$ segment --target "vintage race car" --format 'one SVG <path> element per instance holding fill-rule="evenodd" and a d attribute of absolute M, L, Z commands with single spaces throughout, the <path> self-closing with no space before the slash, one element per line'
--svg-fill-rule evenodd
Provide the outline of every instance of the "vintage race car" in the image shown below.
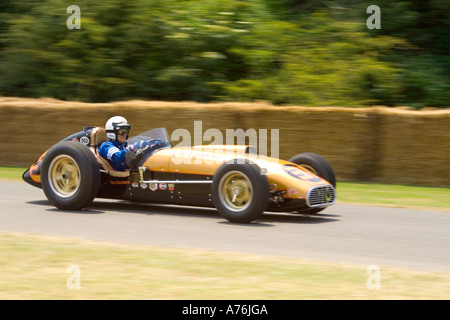
<path fill-rule="evenodd" d="M 83 130 L 64 139 L 47 150 L 23 175 L 24 180 L 34 186 L 42 188 L 49 201 L 58 208 L 64 210 L 80 210 L 90 205 L 95 198 L 121 199 L 137 202 L 215 207 L 224 218 L 232 222 L 247 223 L 259 218 L 264 211 L 283 212 L 316 213 L 336 202 L 335 175 L 331 166 L 323 157 L 313 153 L 301 153 L 287 161 L 256 154 L 254 148 L 246 145 L 204 145 L 189 147 L 172 147 L 166 128 L 159 128 L 147 131 L 128 140 L 130 144 L 142 140 L 147 141 L 146 148 L 139 149 L 129 163 L 131 169 L 126 171 L 115 171 L 108 161 L 99 155 L 98 148 L 101 143 L 108 140 L 105 129 L 101 127 L 84 127 Z"/>

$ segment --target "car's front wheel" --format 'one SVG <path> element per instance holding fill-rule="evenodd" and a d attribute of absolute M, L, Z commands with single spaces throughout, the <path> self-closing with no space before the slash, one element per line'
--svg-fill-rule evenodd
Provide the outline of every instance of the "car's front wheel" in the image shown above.
<path fill-rule="evenodd" d="M 330 163 L 326 159 L 319 155 L 314 153 L 308 152 L 304 152 L 306 153 L 301 153 L 296 155 L 289 159 L 289 161 L 298 165 L 306 169 L 316 175 L 326 180 L 336 188 L 336 179 L 335 174 Z"/>
<path fill-rule="evenodd" d="M 48 200 L 59 209 L 68 210 L 79 210 L 91 204 L 98 192 L 100 185 L 100 173 L 98 164 L 93 153 L 84 145 L 77 142 L 66 141 L 54 145 L 46 154 L 42 163 L 41 182 L 43 190 Z"/>
<path fill-rule="evenodd" d="M 215 206 L 221 215 L 230 222 L 247 223 L 259 218 L 268 205 L 269 197 L 269 184 L 265 175 L 262 175 L 258 166 L 252 163 L 237 163 L 236 162 L 223 164 L 216 172 L 212 185 L 212 199 Z"/>
<path fill-rule="evenodd" d="M 320 155 L 310 152 L 306 152 L 295 155 L 288 161 L 298 165 L 329 182 L 336 189 L 336 179 L 334 171 L 332 167 L 328 161 Z M 310 208 L 297 211 L 303 214 L 314 214 L 324 210 L 324 207 L 319 207 L 315 208 Z"/>

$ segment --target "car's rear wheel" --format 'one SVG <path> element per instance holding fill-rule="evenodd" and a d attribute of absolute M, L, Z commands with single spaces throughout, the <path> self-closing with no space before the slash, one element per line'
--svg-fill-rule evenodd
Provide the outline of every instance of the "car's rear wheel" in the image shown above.
<path fill-rule="evenodd" d="M 258 166 L 252 163 L 233 163 L 224 163 L 216 172 L 212 185 L 212 199 L 215 206 L 219 212 L 223 217 L 231 222 L 244 223 L 248 223 L 260 217 L 267 206 L 269 199 L 269 184 L 265 175 L 262 175 Z"/>
<path fill-rule="evenodd" d="M 288 161 L 296 164 L 329 182 L 336 189 L 336 179 L 335 174 L 333 169 L 329 162 L 321 156 L 317 154 L 309 152 L 306 152 L 295 155 Z M 318 207 L 316 208 L 310 208 L 302 210 L 298 210 L 299 213 L 306 214 L 314 214 L 322 211 L 325 207 Z"/>
<path fill-rule="evenodd" d="M 79 210 L 91 204 L 98 192 L 100 185 L 100 173 L 98 164 L 92 152 L 84 145 L 77 142 L 66 141 L 54 145 L 46 154 L 42 163 L 41 182 L 44 193 L 50 202 L 58 208 L 65 210 Z"/>

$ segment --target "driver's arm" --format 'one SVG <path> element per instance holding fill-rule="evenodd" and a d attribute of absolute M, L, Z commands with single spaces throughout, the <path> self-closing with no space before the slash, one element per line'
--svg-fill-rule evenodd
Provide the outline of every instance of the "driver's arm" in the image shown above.
<path fill-rule="evenodd" d="M 138 150 L 146 148 L 149 144 L 145 141 L 140 141 L 132 144 L 126 147 L 125 149 L 121 150 L 112 144 L 107 142 L 101 145 L 99 149 L 99 154 L 104 158 L 108 160 L 114 164 L 115 170 L 123 170 L 128 168 L 131 161 L 135 156 Z"/>
<path fill-rule="evenodd" d="M 125 161 L 127 153 L 129 153 L 129 150 L 126 149 L 120 150 L 116 147 L 113 147 L 108 150 L 107 157 L 105 157 L 109 160 L 110 160 L 116 164 L 119 164 Z"/>
<path fill-rule="evenodd" d="M 126 161 L 127 155 L 131 152 L 127 149 L 125 149 L 121 150 L 111 143 L 107 142 L 104 142 L 100 147 L 98 151 L 99 151 L 100 156 L 101 156 L 109 161 L 113 166 L 115 170 L 125 170 L 126 168 Z"/>

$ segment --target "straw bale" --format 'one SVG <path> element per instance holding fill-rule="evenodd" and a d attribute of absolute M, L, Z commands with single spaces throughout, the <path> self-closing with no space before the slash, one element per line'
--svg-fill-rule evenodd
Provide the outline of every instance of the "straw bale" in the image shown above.
<path fill-rule="evenodd" d="M 28 166 L 46 149 L 67 136 L 80 130 L 85 126 L 103 126 L 108 118 L 115 115 L 123 115 L 132 125 L 132 135 L 155 127 L 166 126 L 170 134 L 179 127 L 189 130 L 193 144 L 194 140 L 194 121 L 202 121 L 202 134 L 209 128 L 219 129 L 225 138 L 227 129 L 266 129 L 268 136 L 268 156 L 271 150 L 270 131 L 279 129 L 279 158 L 288 159 L 299 152 L 314 152 L 322 155 L 331 163 L 339 180 L 369 181 L 450 187 L 450 110 L 446 109 L 416 111 L 406 107 L 390 108 L 380 106 L 364 108 L 273 106 L 267 103 L 235 103 L 225 102 L 205 104 L 190 102 L 172 102 L 132 100 L 108 103 L 85 103 L 47 98 L 37 99 L 25 99 L 0 97 L 0 114 L 7 133 L 7 138 L 1 140 L 0 166 Z"/>

